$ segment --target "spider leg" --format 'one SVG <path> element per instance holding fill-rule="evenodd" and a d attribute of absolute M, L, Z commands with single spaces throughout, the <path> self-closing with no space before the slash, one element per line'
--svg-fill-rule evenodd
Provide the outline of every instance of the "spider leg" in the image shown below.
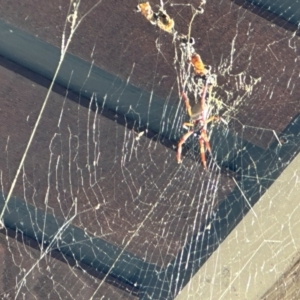
<path fill-rule="evenodd" d="M 189 99 L 188 98 L 184 92 L 182 92 L 182 95 L 186 108 L 187 111 L 189 116 L 191 117 L 192 116 L 191 107 L 189 103 Z"/>
<path fill-rule="evenodd" d="M 201 161 L 204 167 L 205 170 L 207 167 L 206 159 L 205 154 L 205 149 L 210 153 L 211 153 L 211 149 L 209 141 L 206 130 L 202 130 L 199 140 L 200 148 Z"/>
<path fill-rule="evenodd" d="M 182 150 L 182 146 L 185 142 L 190 136 L 191 135 L 193 134 L 193 131 L 190 131 L 188 132 L 182 136 L 178 144 L 177 153 L 177 162 L 180 163 L 182 162 L 181 156 Z"/>
<path fill-rule="evenodd" d="M 188 127 L 192 127 L 195 125 L 193 123 L 189 123 L 186 122 L 183 124 L 183 128 L 188 129 Z"/>
<path fill-rule="evenodd" d="M 199 139 L 200 151 L 201 161 L 204 168 L 205 170 L 207 167 L 207 166 L 205 154 L 204 140 L 202 136 L 202 133 Z"/>
<path fill-rule="evenodd" d="M 200 147 L 201 161 L 204 167 L 205 170 L 207 165 L 206 163 L 205 150 L 206 149 L 211 155 L 211 147 L 209 141 L 209 139 L 207 135 L 207 131 L 204 129 L 202 129 L 201 134 L 199 140 Z M 219 121 L 220 119 L 221 118 L 217 116 L 213 116 L 206 120 L 205 119 L 205 124 L 206 124 L 213 121 Z"/>
<path fill-rule="evenodd" d="M 211 149 L 209 141 L 206 130 L 203 130 L 201 134 L 201 136 L 205 144 L 206 151 L 207 149 L 211 154 Z"/>
<path fill-rule="evenodd" d="M 205 124 L 209 123 L 213 121 L 219 121 L 220 119 L 220 117 L 218 116 L 213 116 L 209 118 L 210 119 L 205 120 Z"/>

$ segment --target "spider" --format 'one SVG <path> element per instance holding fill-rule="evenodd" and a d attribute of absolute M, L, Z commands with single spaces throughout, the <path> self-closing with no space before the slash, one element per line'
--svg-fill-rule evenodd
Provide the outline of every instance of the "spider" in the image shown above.
<path fill-rule="evenodd" d="M 156 23 L 156 19 L 154 15 L 154 13 L 149 2 L 144 2 L 137 5 L 136 10 L 137 12 L 141 12 L 147 20 L 151 22 L 151 24 L 155 25 Z"/>
<path fill-rule="evenodd" d="M 177 155 L 177 162 L 180 163 L 182 162 L 181 156 L 182 150 L 182 146 L 191 135 L 193 135 L 199 139 L 200 151 L 201 161 L 205 170 L 207 168 L 207 164 L 205 154 L 205 149 L 211 154 L 211 149 L 209 141 L 207 134 L 207 123 L 214 121 L 219 121 L 221 117 L 213 116 L 207 119 L 208 115 L 208 108 L 205 102 L 207 94 L 208 86 L 212 84 L 206 80 L 199 103 L 198 103 L 192 108 L 190 105 L 189 100 L 186 94 L 182 92 L 183 101 L 185 102 L 186 109 L 190 118 L 190 123 L 184 123 L 183 126 L 185 128 L 190 128 L 188 132 L 182 136 L 178 144 Z"/>

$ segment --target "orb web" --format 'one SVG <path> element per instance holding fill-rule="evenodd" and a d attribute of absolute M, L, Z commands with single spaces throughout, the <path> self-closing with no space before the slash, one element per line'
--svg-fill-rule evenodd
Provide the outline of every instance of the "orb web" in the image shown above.
<path fill-rule="evenodd" d="M 289 279 L 298 267 L 297 202 L 298 180 L 297 155 L 299 150 L 298 49 L 297 5 L 288 1 L 195 1 L 149 1 L 153 14 L 135 11 L 135 7 L 146 2 L 130 0 L 116 5 L 106 1 L 56 1 L 40 4 L 28 0 L 24 3 L 5 1 L 1 3 L 0 28 L 3 39 L 0 46 L 1 98 L 1 138 L 0 172 L 1 194 L 1 298 L 6 299 L 228 299 L 282 299 L 292 294 L 296 300 L 299 293 Z M 178 142 L 190 130 L 184 123 L 198 126 L 182 146 L 182 162 L 178 165 Z M 195 52 L 207 67 L 202 75 L 191 61 Z M 198 120 L 189 117 L 184 95 L 188 98 L 192 110 L 197 109 Z M 201 154 L 201 140 L 204 128 L 207 134 L 204 160 Z M 218 116 L 216 120 L 205 123 L 211 116 Z"/>

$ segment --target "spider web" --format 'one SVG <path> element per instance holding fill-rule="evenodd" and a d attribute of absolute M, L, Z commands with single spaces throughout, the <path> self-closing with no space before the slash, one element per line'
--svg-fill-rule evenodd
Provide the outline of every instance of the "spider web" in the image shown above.
<path fill-rule="evenodd" d="M 100 0 L 36 3 L 30 0 L 13 2 L 2 0 L 1 4 L 0 33 L 1 123 L 0 127 L 1 241 L 0 287 L 1 299 L 287 299 L 299 299 L 298 279 L 299 244 L 297 214 L 298 210 L 299 94 L 297 88 L 299 69 L 298 4 L 288 1 L 250 1 L 210 0 L 199 10 L 200 1 L 150 1 L 154 13 L 162 7 L 175 22 L 175 31 L 172 35 L 160 29 L 134 10 L 140 2 L 131 0 L 117 4 Z M 182 125 L 189 120 L 181 94 L 185 91 L 192 106 L 199 104 L 204 82 L 195 82 L 193 66 L 189 62 L 192 51 L 199 54 L 205 64 L 210 65 L 215 82 L 205 102 L 209 116 L 220 116 L 222 121 L 210 123 L 207 128 L 211 152 L 206 151 L 207 171 L 201 162 L 198 138 L 191 136 L 183 146 L 182 165 L 176 162 L 177 141 L 188 131 Z M 196 40 L 193 46 L 182 45 L 182 36 Z"/>

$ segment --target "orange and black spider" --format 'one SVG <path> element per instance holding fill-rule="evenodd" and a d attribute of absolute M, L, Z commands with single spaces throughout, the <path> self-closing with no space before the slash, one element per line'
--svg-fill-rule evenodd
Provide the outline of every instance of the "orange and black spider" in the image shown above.
<path fill-rule="evenodd" d="M 203 90 L 201 98 L 200 97 L 200 102 L 196 104 L 193 108 L 190 105 L 189 100 L 186 94 L 182 91 L 183 102 L 184 100 L 187 112 L 190 117 L 190 121 L 188 123 L 184 123 L 183 126 L 185 128 L 189 128 L 188 132 L 182 136 L 178 144 L 177 155 L 177 162 L 180 163 L 182 162 L 181 156 L 182 150 L 182 146 L 191 135 L 193 135 L 198 138 L 200 147 L 200 151 L 201 161 L 205 170 L 207 168 L 207 164 L 205 154 L 205 149 L 211 153 L 211 149 L 209 141 L 207 134 L 207 125 L 209 122 L 221 120 L 218 116 L 213 116 L 208 119 L 208 112 L 209 114 L 208 108 L 205 101 L 207 96 L 208 84 L 206 80 Z"/>

